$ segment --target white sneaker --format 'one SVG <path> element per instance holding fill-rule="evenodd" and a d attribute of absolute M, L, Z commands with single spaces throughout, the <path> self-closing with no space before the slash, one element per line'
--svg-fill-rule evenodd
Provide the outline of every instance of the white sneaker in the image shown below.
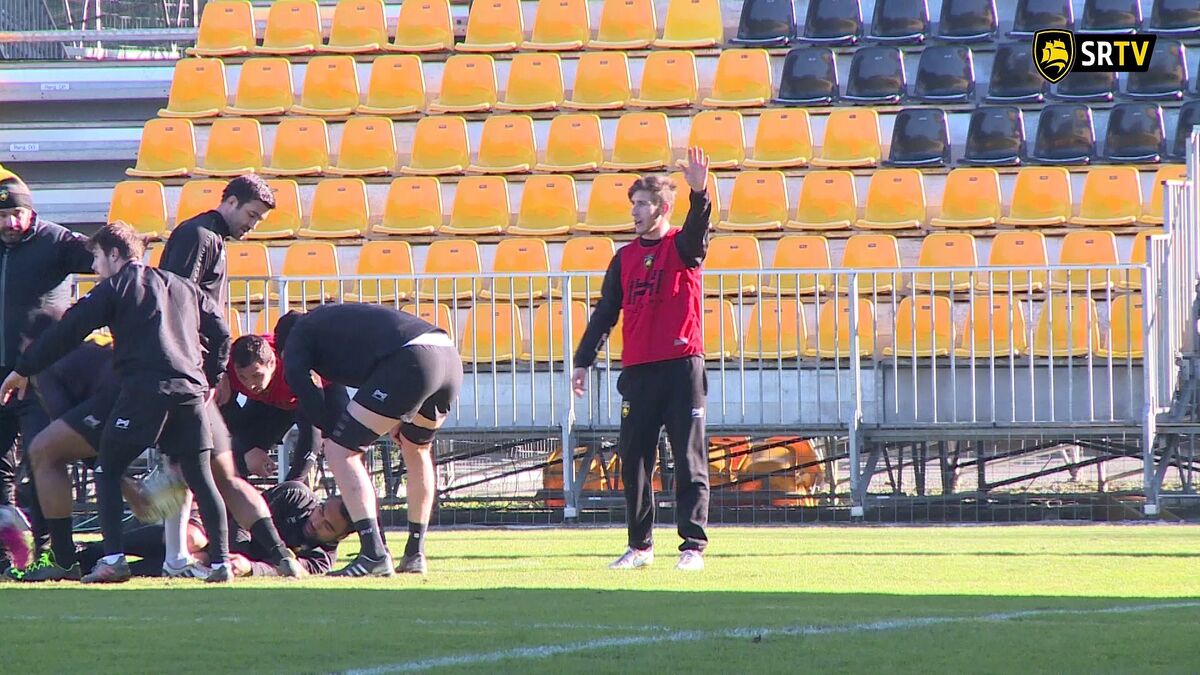
<path fill-rule="evenodd" d="M 686 571 L 702 571 L 705 566 L 703 556 L 700 551 L 688 549 L 681 552 L 679 559 L 676 565 L 676 569 Z"/>
<path fill-rule="evenodd" d="M 172 565 L 170 562 L 163 562 L 162 571 L 164 577 L 173 578 L 186 578 L 205 579 L 209 576 L 210 570 L 207 566 L 202 565 L 193 559 L 189 558 L 185 563 L 179 566 Z"/>
<path fill-rule="evenodd" d="M 654 556 L 652 548 L 643 550 L 628 548 L 625 553 L 613 562 L 608 565 L 609 569 L 618 570 L 633 569 L 647 567 L 653 564 Z"/>

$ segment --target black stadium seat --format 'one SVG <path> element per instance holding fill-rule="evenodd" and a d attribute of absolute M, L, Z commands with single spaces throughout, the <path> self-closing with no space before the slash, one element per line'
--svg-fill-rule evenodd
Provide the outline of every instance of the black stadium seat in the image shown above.
<path fill-rule="evenodd" d="M 918 66 L 913 95 L 918 100 L 930 103 L 967 103 L 974 99 L 975 77 L 972 53 L 968 47 L 960 45 L 927 46 L 922 52 Z"/>
<path fill-rule="evenodd" d="M 885 164 L 900 167 L 923 167 L 944 166 L 949 163 L 950 157 L 949 131 L 944 111 L 939 108 L 912 108 L 901 110 L 895 117 L 889 157 Z"/>
<path fill-rule="evenodd" d="M 901 50 L 895 47 L 876 46 L 856 49 L 852 59 L 847 82 L 847 90 L 842 99 L 850 102 L 866 104 L 893 104 L 899 102 L 906 92 L 906 81 Z"/>
<path fill-rule="evenodd" d="M 1165 133 L 1162 109 L 1157 103 L 1147 102 L 1120 103 L 1110 110 L 1106 132 L 1103 158 L 1107 161 L 1121 163 L 1152 163 L 1160 161 L 1166 151 L 1165 142 Z"/>
<path fill-rule="evenodd" d="M 1048 82 L 1037 72 L 1029 43 L 1010 42 L 1000 44 L 995 52 L 986 101 L 994 103 L 1033 103 L 1042 102 L 1048 89 Z"/>
<path fill-rule="evenodd" d="M 1142 21 L 1141 5 L 1140 0 L 1086 0 L 1080 19 L 1080 30 L 1087 32 L 1134 33 L 1140 26 Z"/>
<path fill-rule="evenodd" d="M 1148 31 L 1156 33 L 1167 33 L 1181 35 L 1193 35 L 1200 34 L 1200 4 L 1193 0 L 1154 0 L 1149 21 Z"/>
<path fill-rule="evenodd" d="M 1060 100 L 1087 102 L 1111 102 L 1118 85 L 1118 75 L 1114 72 L 1072 72 L 1059 82 L 1051 96 Z"/>
<path fill-rule="evenodd" d="M 1025 155 L 1025 140 L 1023 114 L 1019 108 L 1004 106 L 985 106 L 974 110 L 970 118 L 962 163 L 972 165 L 988 166 L 1020 164 Z"/>
<path fill-rule="evenodd" d="M 1091 110 L 1085 104 L 1053 104 L 1044 107 L 1039 116 L 1037 133 L 1031 159 L 1042 163 L 1079 165 L 1091 163 L 1096 154 L 1094 125 Z"/>
<path fill-rule="evenodd" d="M 774 101 L 778 103 L 794 105 L 829 105 L 839 96 L 839 83 L 834 54 L 830 48 L 813 46 L 791 49 L 785 58 L 778 94 Z"/>
<path fill-rule="evenodd" d="M 1031 37 L 1036 31 L 1044 29 L 1058 29 L 1073 30 L 1074 22 L 1071 0 L 1017 0 L 1012 30 L 1007 34 L 1012 37 L 1025 38 Z"/>
<path fill-rule="evenodd" d="M 764 47 L 776 47 L 786 45 L 796 32 L 795 10 L 791 0 L 744 0 L 736 36 L 729 41 L 738 45 Z"/>
<path fill-rule="evenodd" d="M 862 35 L 863 29 L 861 10 L 858 0 L 810 0 L 807 11 L 803 33 L 797 39 L 802 42 L 832 45 L 854 45 Z"/>
<path fill-rule="evenodd" d="M 1200 100 L 1187 102 L 1179 110 L 1173 140 L 1166 159 L 1173 161 L 1184 161 L 1186 157 L 1186 149 L 1193 126 L 1200 125 Z"/>
<path fill-rule="evenodd" d="M 995 0 L 943 0 L 938 27 L 935 36 L 943 41 L 968 42 L 988 42 L 994 40 L 997 34 L 998 28 Z"/>
<path fill-rule="evenodd" d="M 870 31 L 866 38 L 874 41 L 892 44 L 914 44 L 924 42 L 929 29 L 929 18 L 926 0 L 876 0 Z"/>
<path fill-rule="evenodd" d="M 1124 95 L 1131 98 L 1158 100 L 1179 100 L 1187 87 L 1187 69 L 1185 48 L 1181 42 L 1174 40 L 1159 39 L 1155 45 L 1149 68 L 1146 72 L 1135 72 L 1128 75 Z"/>

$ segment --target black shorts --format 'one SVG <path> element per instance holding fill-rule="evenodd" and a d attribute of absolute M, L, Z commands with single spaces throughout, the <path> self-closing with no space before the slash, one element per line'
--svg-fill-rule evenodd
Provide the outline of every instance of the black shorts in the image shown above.
<path fill-rule="evenodd" d="M 112 444 L 127 447 L 149 448 L 157 445 L 160 452 L 170 456 L 183 456 L 213 449 L 214 441 L 209 422 L 208 408 L 201 397 L 187 394 L 171 395 L 122 388 L 104 428 L 101 443 L 102 447 Z"/>
<path fill-rule="evenodd" d="M 105 423 L 109 418 L 120 391 L 119 385 L 113 383 L 94 394 L 89 398 L 64 413 L 59 419 L 71 429 L 80 435 L 91 447 L 95 452 L 99 449 Z"/>
<path fill-rule="evenodd" d="M 431 442 L 433 434 L 426 432 L 421 435 L 429 438 L 415 438 L 408 432 L 415 417 L 420 416 L 440 427 L 458 396 L 463 378 L 462 362 L 456 349 L 448 346 L 410 345 L 399 350 L 379 362 L 369 378 L 358 390 L 353 400 L 371 412 L 403 422 L 401 432 L 415 442 L 422 443 Z M 335 428 L 333 440 L 340 441 Z M 339 422 L 337 428 L 348 426 Z"/>

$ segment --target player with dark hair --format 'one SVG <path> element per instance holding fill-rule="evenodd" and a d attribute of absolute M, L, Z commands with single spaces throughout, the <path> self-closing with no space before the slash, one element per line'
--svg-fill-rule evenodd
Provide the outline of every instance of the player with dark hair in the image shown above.
<path fill-rule="evenodd" d="M 665 426 L 675 460 L 677 529 L 683 541 L 677 569 L 703 570 L 709 495 L 708 464 L 704 419 L 707 385 L 703 352 L 701 267 L 707 253 L 711 204 L 707 193 L 708 159 L 700 148 L 690 148 L 683 174 L 690 189 L 688 212 L 682 229 L 671 229 L 668 216 L 673 206 L 674 186 L 668 179 L 654 176 L 639 179 L 628 189 L 638 238 L 618 249 L 605 274 L 599 302 L 581 339 L 574 358 L 573 388 L 577 396 L 585 394 L 589 368 L 619 316 L 623 314 L 622 370 L 616 386 L 623 399 L 618 449 L 626 504 L 629 548 L 609 568 L 628 569 L 647 566 L 653 563 L 654 495 L 652 481 L 660 432 Z"/>
<path fill-rule="evenodd" d="M 91 239 L 95 271 L 103 280 L 64 314 L 61 320 L 24 351 L 12 373 L 0 384 L 0 401 L 15 392 L 23 398 L 29 379 L 66 355 L 95 330 L 107 325 L 114 336 L 114 366 L 121 388 L 102 432 L 95 476 L 100 520 L 106 555 L 82 581 L 86 583 L 111 583 L 129 580 L 130 570 L 123 554 L 121 477 L 130 463 L 152 445 L 176 459 L 190 489 L 195 493 L 207 531 L 213 536 L 209 549 L 212 570 L 207 579 L 212 582 L 231 581 L 233 571 L 227 566 L 228 544 L 226 511 L 213 480 L 208 458 L 214 443 L 205 414 L 205 403 L 219 378 L 228 355 L 229 331 L 219 309 L 197 286 L 174 275 L 145 267 L 140 262 L 145 244 L 131 226 L 121 222 L 104 225 Z M 202 358 L 197 337 L 206 339 L 210 349 Z"/>
<path fill-rule="evenodd" d="M 365 449 L 382 435 L 389 434 L 399 443 L 407 470 L 409 535 L 402 561 L 395 572 L 425 573 L 424 539 L 433 504 L 435 479 L 431 445 L 459 392 L 463 376 L 461 360 L 449 334 L 416 316 L 381 306 L 362 304 L 323 305 L 304 315 L 291 312 L 281 317 L 275 328 L 276 345 L 282 352 L 286 379 L 309 418 L 325 432 L 324 452 L 360 538 L 360 550 L 354 561 L 331 575 L 352 577 L 392 575 L 392 560 L 380 536 L 375 490 L 361 457 Z M 332 416 L 312 372 L 330 382 L 358 389 L 354 399 L 336 416 Z"/>

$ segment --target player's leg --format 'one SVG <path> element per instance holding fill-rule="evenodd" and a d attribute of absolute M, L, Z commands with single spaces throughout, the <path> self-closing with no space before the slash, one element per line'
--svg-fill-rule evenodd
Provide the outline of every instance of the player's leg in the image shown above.
<path fill-rule="evenodd" d="M 69 466 L 76 461 L 94 458 L 97 454 L 92 443 L 72 425 L 74 410 L 53 422 L 34 438 L 29 448 L 29 459 L 38 488 L 38 499 L 49 533 L 52 558 L 44 565 L 26 571 L 21 580 L 30 582 L 65 579 L 78 579 L 80 575 L 76 557 L 73 529 L 71 494 L 72 486 L 68 472 Z M 101 423 L 101 418 L 93 418 L 97 430 Z"/>
<path fill-rule="evenodd" d="M 12 563 L 13 553 L 9 548 L 18 548 L 16 555 L 21 565 L 15 565 L 13 569 L 19 569 L 29 562 L 26 558 L 29 556 L 28 525 L 24 515 L 16 510 L 16 478 L 19 459 L 17 454 L 16 441 L 19 431 L 18 420 L 12 406 L 0 406 L 0 570 L 7 572 Z"/>
<path fill-rule="evenodd" d="M 626 506 L 627 528 L 627 551 L 608 567 L 612 569 L 628 569 L 647 566 L 653 563 L 653 539 L 654 497 L 652 479 L 656 461 L 658 440 L 662 426 L 662 414 L 660 403 L 661 378 L 655 366 L 634 366 L 623 371 L 617 386 L 623 397 L 618 452 L 621 459 L 621 473 Z"/>
<path fill-rule="evenodd" d="M 161 450 L 176 460 L 186 483 L 193 494 L 209 540 L 208 551 L 210 572 L 206 579 L 210 582 L 227 582 L 232 580 L 233 574 L 228 564 L 229 546 L 227 511 L 214 478 L 210 457 L 214 443 L 214 438 L 207 415 L 208 406 L 201 402 L 179 402 L 172 406 L 158 443 Z"/>
<path fill-rule="evenodd" d="M 708 457 L 705 430 L 705 409 L 707 390 L 705 366 L 701 358 L 695 357 L 671 362 L 672 375 L 668 378 L 673 384 L 667 395 L 666 427 L 674 458 L 676 515 L 678 533 L 683 540 L 678 568 L 688 570 L 704 569 L 702 554 L 707 544 L 707 528 L 709 495 Z"/>
<path fill-rule="evenodd" d="M 33 439 L 48 425 L 50 421 L 38 398 L 27 396 L 19 407 L 18 420 L 23 453 L 21 469 L 18 473 L 26 475 L 27 481 L 19 487 L 18 502 L 28 515 L 34 537 L 34 558 L 40 558 L 48 547 L 49 539 L 47 528 L 37 497 L 38 487 L 30 465 L 29 447 Z"/>

